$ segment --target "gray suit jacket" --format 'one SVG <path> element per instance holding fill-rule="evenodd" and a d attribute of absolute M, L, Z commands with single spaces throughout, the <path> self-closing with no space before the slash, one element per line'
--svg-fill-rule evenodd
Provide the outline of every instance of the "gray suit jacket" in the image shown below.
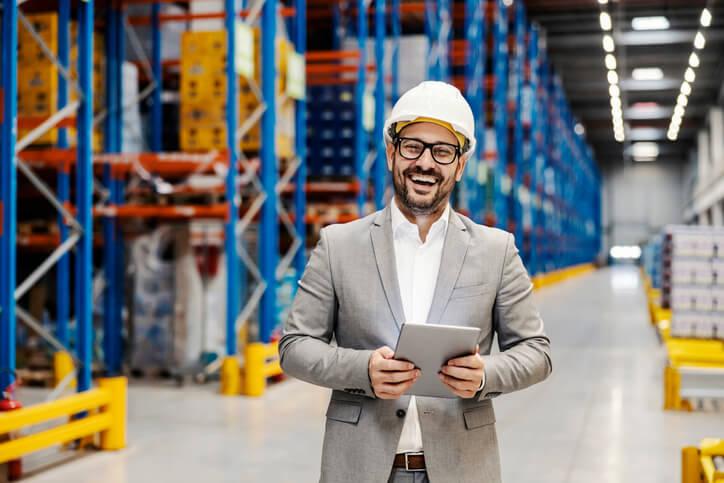
<path fill-rule="evenodd" d="M 389 205 L 383 210 L 348 224 L 325 227 L 302 277 L 279 346 L 282 367 L 286 374 L 333 390 L 328 408 L 321 466 L 321 482 L 385 482 L 389 477 L 410 396 L 394 400 L 375 399 L 368 375 L 368 362 L 372 351 L 384 345 L 394 348 L 404 316 L 396 272 Z M 428 475 L 431 482 L 501 482 L 500 466 L 494 414 L 491 398 L 529 386 L 545 379 L 552 371 L 549 346 L 542 321 L 532 299 L 532 285 L 516 249 L 512 234 L 477 224 L 451 210 L 436 287 L 427 323 L 481 326 L 480 351 L 484 358 L 486 383 L 482 391 L 473 399 L 416 398 L 422 433 Z M 501 353 L 490 355 L 495 333 Z"/>

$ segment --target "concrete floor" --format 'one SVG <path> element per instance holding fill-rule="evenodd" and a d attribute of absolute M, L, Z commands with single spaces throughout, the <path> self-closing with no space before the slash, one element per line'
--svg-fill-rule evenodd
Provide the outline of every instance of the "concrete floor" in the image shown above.
<path fill-rule="evenodd" d="M 607 269 L 539 291 L 536 295 L 552 343 L 554 372 L 548 381 L 530 389 L 496 399 L 497 426 L 501 445 L 505 483 L 549 483 L 608 482 L 663 483 L 680 481 L 680 447 L 698 443 L 703 437 L 724 437 L 724 418 L 720 412 L 674 413 L 662 411 L 662 371 L 665 356 L 648 321 L 645 300 L 637 269 L 630 266 Z M 295 381 L 288 381 L 271 387 L 262 399 L 224 398 L 217 395 L 211 386 L 176 388 L 132 385 L 129 397 L 129 449 L 119 453 L 90 453 L 28 477 L 27 482 L 202 482 L 311 482 L 317 479 L 328 391 Z M 29 458 L 25 466 L 31 469 L 51 459 L 48 453 Z M 23 396 L 29 399 L 43 396 L 36 391 L 25 390 Z"/>

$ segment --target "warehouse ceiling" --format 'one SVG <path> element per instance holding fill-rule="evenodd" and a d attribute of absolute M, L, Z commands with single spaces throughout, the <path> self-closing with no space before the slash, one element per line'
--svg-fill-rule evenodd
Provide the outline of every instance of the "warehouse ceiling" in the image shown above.
<path fill-rule="evenodd" d="M 645 0 L 627 0 L 600 5 L 596 0 L 525 0 L 530 19 L 538 22 L 546 33 L 548 51 L 556 70 L 562 79 L 566 93 L 575 115 L 585 128 L 587 137 L 601 166 L 631 158 L 632 143 L 640 141 L 657 142 L 659 150 L 658 160 L 685 162 L 689 150 L 695 145 L 696 133 L 704 125 L 707 108 L 724 100 L 724 9 L 720 2 L 710 2 L 709 9 L 713 15 L 710 27 L 702 29 L 706 42 L 704 48 L 697 51 L 701 63 L 695 70 L 696 76 L 676 141 L 667 140 L 668 130 L 689 60 L 700 25 L 700 16 L 707 1 L 693 0 L 660 2 Z M 625 141 L 619 144 L 614 137 L 605 55 L 602 45 L 603 33 L 599 17 L 602 8 L 608 11 L 611 18 L 625 129 Z M 668 29 L 642 31 L 631 28 L 634 17 L 664 16 L 669 22 Z M 636 68 L 660 68 L 664 77 L 657 80 L 634 80 L 631 73 Z"/>

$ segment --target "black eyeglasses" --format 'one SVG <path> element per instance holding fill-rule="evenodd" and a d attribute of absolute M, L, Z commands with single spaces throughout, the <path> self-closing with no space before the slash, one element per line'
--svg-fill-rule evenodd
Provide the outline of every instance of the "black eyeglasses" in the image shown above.
<path fill-rule="evenodd" d="M 433 159 L 437 163 L 443 165 L 448 165 L 452 163 L 456 160 L 460 153 L 459 147 L 448 143 L 427 143 L 421 140 L 414 138 L 398 137 L 395 141 L 399 154 L 405 159 L 410 160 L 417 160 L 422 156 L 426 149 L 429 149 Z"/>

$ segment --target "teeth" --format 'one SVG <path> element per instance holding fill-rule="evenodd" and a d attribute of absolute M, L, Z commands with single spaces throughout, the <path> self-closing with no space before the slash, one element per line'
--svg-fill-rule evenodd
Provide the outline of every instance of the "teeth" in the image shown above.
<path fill-rule="evenodd" d="M 416 175 L 412 175 L 411 178 L 412 180 L 418 182 L 416 181 L 427 183 L 435 183 L 436 179 L 435 178 L 430 176 Z"/>

